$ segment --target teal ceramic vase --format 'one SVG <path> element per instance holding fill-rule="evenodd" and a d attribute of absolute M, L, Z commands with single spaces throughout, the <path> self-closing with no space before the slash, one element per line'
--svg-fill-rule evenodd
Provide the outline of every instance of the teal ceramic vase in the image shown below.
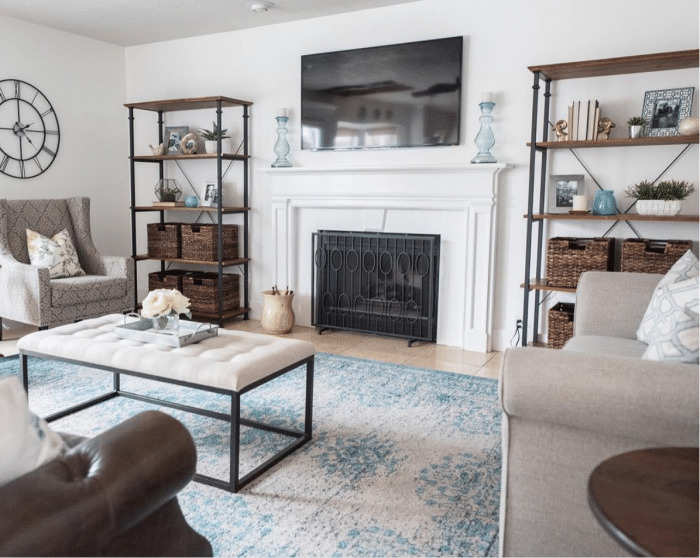
<path fill-rule="evenodd" d="M 613 190 L 598 190 L 595 194 L 592 209 L 592 213 L 596 215 L 614 215 L 618 213 L 618 209 L 617 208 Z"/>
<path fill-rule="evenodd" d="M 198 196 L 194 195 L 188 195 L 185 199 L 185 203 L 186 207 L 198 207 L 199 205 L 199 200 Z"/>

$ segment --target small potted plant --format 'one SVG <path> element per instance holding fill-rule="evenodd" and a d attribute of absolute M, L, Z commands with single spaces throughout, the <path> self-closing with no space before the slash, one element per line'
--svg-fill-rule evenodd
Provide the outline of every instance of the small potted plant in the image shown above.
<path fill-rule="evenodd" d="M 686 181 L 669 180 L 660 182 L 655 185 L 648 181 L 643 181 L 627 188 L 626 195 L 637 199 L 636 208 L 638 213 L 644 215 L 677 215 L 681 209 L 681 201 L 694 192 L 694 185 Z"/>
<path fill-rule="evenodd" d="M 231 137 L 227 133 L 227 129 L 219 130 L 216 123 L 214 121 L 212 130 L 203 129 L 199 131 L 205 142 L 205 153 L 217 153 L 217 142 L 220 137 L 222 140 L 222 152 L 227 153 L 231 151 L 229 142 L 224 142 L 223 140 Z"/>
<path fill-rule="evenodd" d="M 628 119 L 627 124 L 628 124 L 629 138 L 637 138 L 642 137 L 643 128 L 645 124 L 645 120 L 640 116 L 635 116 Z"/>

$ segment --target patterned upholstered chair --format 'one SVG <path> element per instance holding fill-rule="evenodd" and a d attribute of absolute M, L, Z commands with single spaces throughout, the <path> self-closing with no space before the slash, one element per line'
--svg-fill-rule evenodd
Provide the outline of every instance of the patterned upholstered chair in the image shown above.
<path fill-rule="evenodd" d="M 86 196 L 65 199 L 33 200 L 12 200 L 0 199 L 0 322 L 4 318 L 35 325 L 41 328 L 127 310 L 133 306 L 134 267 L 132 258 L 102 256 L 94 246 L 91 236 L 89 209 L 91 201 Z M 26 229 L 30 229 L 50 238 L 64 229 L 68 230 L 75 246 L 80 264 L 87 275 L 50 280 L 48 268 L 31 266 L 27 246 Z"/>

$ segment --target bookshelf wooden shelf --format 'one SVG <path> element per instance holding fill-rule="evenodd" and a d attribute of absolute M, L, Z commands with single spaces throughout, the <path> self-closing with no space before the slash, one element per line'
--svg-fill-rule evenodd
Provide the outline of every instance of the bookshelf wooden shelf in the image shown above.
<path fill-rule="evenodd" d="M 220 263 L 217 261 L 211 261 L 193 260 L 178 258 L 149 257 L 147 254 L 135 255 L 134 260 L 141 261 L 150 260 L 193 265 L 198 265 L 215 266 Z M 239 258 L 224 260 L 221 261 L 223 267 L 227 267 L 244 264 L 250 262 L 250 258 L 244 257 L 246 258 Z"/>
<path fill-rule="evenodd" d="M 140 212 L 165 211 L 190 212 L 199 212 L 216 213 L 219 209 L 216 207 L 204 207 L 200 206 L 194 207 L 174 207 L 152 206 L 136 206 L 133 211 Z M 248 207 L 222 207 L 222 214 L 232 214 L 248 212 L 252 209 Z"/>
<path fill-rule="evenodd" d="M 552 213 L 547 213 L 541 214 L 537 213 L 532 215 L 533 221 L 544 220 L 559 220 L 582 221 L 641 221 L 664 222 L 699 222 L 699 215 L 693 215 L 659 216 L 649 215 L 641 215 L 634 213 L 622 213 L 614 215 L 599 215 L 589 214 L 585 215 L 562 213 L 564 214 Z M 529 215 L 523 215 L 526 219 Z"/>
<path fill-rule="evenodd" d="M 696 134 L 685 136 L 650 137 L 632 138 L 615 138 L 604 140 L 566 141 L 558 142 L 556 141 L 536 142 L 536 149 L 561 149 L 584 148 L 597 148 L 620 147 L 672 145 L 695 144 L 699 143 L 699 136 Z M 532 146 L 529 142 L 527 145 Z"/>

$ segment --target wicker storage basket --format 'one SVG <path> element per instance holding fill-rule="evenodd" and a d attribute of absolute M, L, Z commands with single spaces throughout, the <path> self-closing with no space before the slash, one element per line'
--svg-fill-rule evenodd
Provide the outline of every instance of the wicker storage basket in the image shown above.
<path fill-rule="evenodd" d="M 548 348 L 561 349 L 567 341 L 573 336 L 574 316 L 575 305 L 571 303 L 558 303 L 548 311 Z"/>
<path fill-rule="evenodd" d="M 149 291 L 157 289 L 176 289 L 183 293 L 183 277 L 191 272 L 184 270 L 170 270 L 166 271 L 149 273 Z"/>
<path fill-rule="evenodd" d="M 549 239 L 547 249 L 547 284 L 551 286 L 571 288 L 576 288 L 581 273 L 588 271 L 612 271 L 614 263 L 613 255 L 614 247 L 614 238 L 580 238 L 556 237 Z"/>
<path fill-rule="evenodd" d="M 183 294 L 190 299 L 190 310 L 194 315 L 201 314 L 214 315 L 218 313 L 218 274 L 209 272 L 189 273 L 183 277 Z M 240 297 L 239 292 L 240 274 L 223 274 L 223 311 L 234 310 L 240 306 Z"/>
<path fill-rule="evenodd" d="M 692 242 L 683 240 L 662 240 L 640 239 L 627 239 L 622 242 L 621 265 L 621 271 L 626 272 L 659 273 L 664 275 L 683 254 L 692 247 Z"/>
<path fill-rule="evenodd" d="M 182 243 L 181 258 L 189 260 L 213 262 L 218 260 L 217 225 L 213 224 L 183 224 L 181 227 Z M 223 260 L 229 260 L 238 258 L 238 225 L 222 225 L 223 247 Z"/>
<path fill-rule="evenodd" d="M 147 225 L 147 246 L 148 256 L 152 258 L 180 258 L 181 236 L 180 223 L 152 223 Z"/>

